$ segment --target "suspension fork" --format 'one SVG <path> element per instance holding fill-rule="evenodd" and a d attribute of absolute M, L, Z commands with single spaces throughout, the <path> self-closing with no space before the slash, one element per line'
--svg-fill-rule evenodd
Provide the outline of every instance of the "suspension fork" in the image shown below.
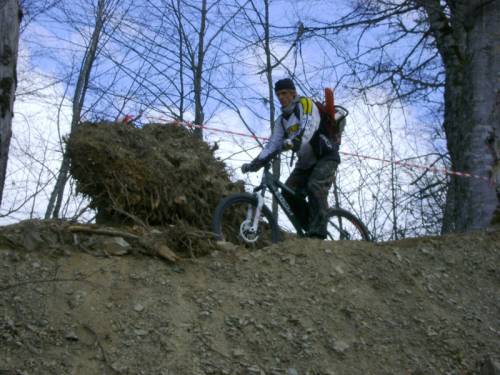
<path fill-rule="evenodd" d="M 254 195 L 257 200 L 257 206 L 254 214 L 252 218 L 252 210 L 251 205 L 248 209 L 247 214 L 247 218 L 248 222 L 252 222 L 251 230 L 253 233 L 257 233 L 258 226 L 264 204 L 264 197 L 266 190 L 268 186 L 269 176 L 269 166 L 266 166 L 263 173 L 261 183 L 259 186 L 254 189 Z"/>
<path fill-rule="evenodd" d="M 252 233 L 257 233 L 258 225 L 264 203 L 263 192 L 261 193 L 255 193 L 255 195 L 257 199 L 257 205 L 253 219 L 251 230 L 254 232 Z M 247 214 L 247 220 L 252 220 L 251 215 L 251 207 L 249 207 Z"/>

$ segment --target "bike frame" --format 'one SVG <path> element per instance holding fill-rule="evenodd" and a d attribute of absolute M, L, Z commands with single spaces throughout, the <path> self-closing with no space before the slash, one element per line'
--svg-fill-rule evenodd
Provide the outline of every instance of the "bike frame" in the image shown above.
<path fill-rule="evenodd" d="M 267 164 L 264 169 L 264 171 L 260 185 L 254 189 L 254 193 L 257 197 L 258 201 L 258 206 L 254 221 L 254 229 L 256 229 L 260 215 L 261 210 L 264 203 L 264 197 L 266 188 L 268 188 L 277 201 L 279 206 L 281 207 L 297 232 L 297 235 L 301 237 L 305 236 L 305 232 L 296 216 L 292 211 L 288 203 L 280 192 L 280 188 L 286 191 L 298 199 L 305 199 L 303 197 L 280 181 L 276 176 L 269 171 L 271 164 Z"/>

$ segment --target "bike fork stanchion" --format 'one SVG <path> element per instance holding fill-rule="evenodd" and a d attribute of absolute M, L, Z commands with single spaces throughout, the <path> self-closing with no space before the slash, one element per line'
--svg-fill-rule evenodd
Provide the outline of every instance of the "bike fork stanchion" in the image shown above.
<path fill-rule="evenodd" d="M 257 206 L 255 211 L 255 215 L 253 219 L 252 227 L 251 228 L 253 232 L 253 233 L 257 233 L 258 225 L 263 205 L 264 205 L 264 199 L 262 195 L 260 194 L 255 194 L 257 198 Z"/>

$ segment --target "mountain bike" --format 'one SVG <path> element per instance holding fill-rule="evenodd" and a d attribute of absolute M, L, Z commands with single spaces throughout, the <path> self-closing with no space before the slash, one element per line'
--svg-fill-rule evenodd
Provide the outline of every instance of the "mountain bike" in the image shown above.
<path fill-rule="evenodd" d="M 271 211 L 264 203 L 264 197 L 267 190 L 271 192 L 292 224 L 298 237 L 306 237 L 307 233 L 285 199 L 279 189 L 286 191 L 297 199 L 306 200 L 306 194 L 294 191 L 283 183 L 274 175 L 270 172 L 271 160 L 265 165 L 260 185 L 253 189 L 253 193 L 235 193 L 221 200 L 215 210 L 212 221 L 212 230 L 218 240 L 227 241 L 244 246 L 258 248 L 264 247 L 282 240 L 286 232 L 281 230 Z M 370 241 L 371 237 L 367 228 L 355 215 L 339 207 L 333 207 L 328 210 L 327 240 L 359 240 Z"/>

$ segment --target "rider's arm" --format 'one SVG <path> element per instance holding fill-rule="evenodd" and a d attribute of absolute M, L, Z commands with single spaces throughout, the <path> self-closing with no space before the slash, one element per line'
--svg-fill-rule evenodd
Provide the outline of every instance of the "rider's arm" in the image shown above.
<path fill-rule="evenodd" d="M 282 120 L 281 114 L 275 121 L 273 132 L 268 142 L 260 153 L 255 159 L 263 163 L 267 162 L 269 157 L 270 157 L 282 148 L 285 136 L 283 127 L 281 122 Z"/>

